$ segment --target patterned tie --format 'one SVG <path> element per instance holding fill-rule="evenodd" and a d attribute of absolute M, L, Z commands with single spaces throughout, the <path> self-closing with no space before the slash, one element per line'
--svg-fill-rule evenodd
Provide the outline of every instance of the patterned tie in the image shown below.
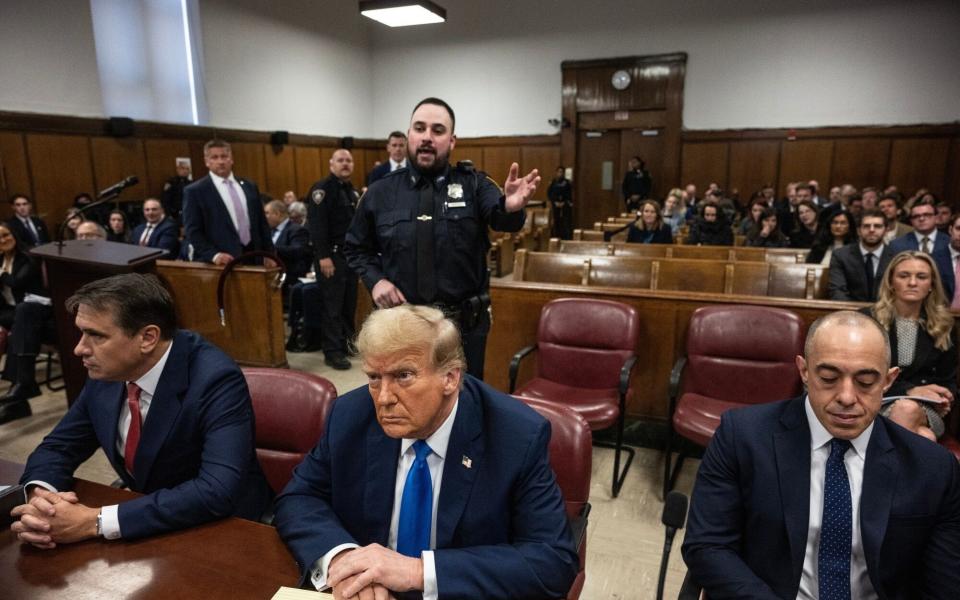
<path fill-rule="evenodd" d="M 923 236 L 921 240 L 921 250 L 923 253 L 930 254 L 930 240 L 928 236 Z"/>
<path fill-rule="evenodd" d="M 818 556 L 818 583 L 820 600 L 851 600 L 850 582 L 850 564 L 852 537 L 852 504 L 849 484 L 844 463 L 844 455 L 851 445 L 848 440 L 833 438 L 830 444 L 830 454 L 826 464 L 824 483 L 824 499 L 820 541 Z"/>
<path fill-rule="evenodd" d="M 147 246 L 152 232 L 153 226 L 152 224 L 147 224 L 141 237 L 139 241 L 139 245 L 143 246 Z"/>
<path fill-rule="evenodd" d="M 132 475 L 134 470 L 134 465 L 137 448 L 140 440 L 142 420 L 140 408 L 140 402 L 141 388 L 133 382 L 127 383 L 127 400 L 131 418 L 126 439 L 124 456 L 124 460 L 127 471 Z"/>
<path fill-rule="evenodd" d="M 234 207 L 234 211 L 236 215 L 238 233 L 242 246 L 247 246 L 250 242 L 250 228 L 245 207 L 238 193 L 231 180 L 225 178 L 224 182 L 227 188 Z"/>
<path fill-rule="evenodd" d="M 412 445 L 417 455 L 407 474 L 402 495 L 398 526 L 397 551 L 404 555 L 419 558 L 423 550 L 429 550 L 431 528 L 433 497 L 432 483 L 427 460 L 432 451 L 425 441 L 419 440 Z"/>
<path fill-rule="evenodd" d="M 424 177 L 420 181 L 419 203 L 416 230 L 417 272 L 417 290 L 421 303 L 429 303 L 433 302 L 436 292 L 434 256 L 434 230 L 433 226 L 434 204 L 434 187 L 428 178 Z"/>

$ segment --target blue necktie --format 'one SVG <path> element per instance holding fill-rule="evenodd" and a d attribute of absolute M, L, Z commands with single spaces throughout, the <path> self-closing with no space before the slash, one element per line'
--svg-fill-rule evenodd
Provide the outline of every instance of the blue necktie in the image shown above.
<path fill-rule="evenodd" d="M 427 460 L 432 451 L 425 441 L 419 440 L 412 445 L 417 455 L 407 474 L 402 495 L 398 528 L 397 551 L 404 555 L 419 558 L 422 551 L 430 549 L 430 540 L 433 498 L 432 483 Z"/>
<path fill-rule="evenodd" d="M 847 474 L 844 464 L 844 455 L 851 446 L 850 441 L 834 438 L 831 442 L 829 457 L 826 464 L 824 483 L 824 500 L 818 560 L 818 583 L 820 600 L 851 600 L 850 582 L 850 564 L 852 537 L 852 503 Z"/>

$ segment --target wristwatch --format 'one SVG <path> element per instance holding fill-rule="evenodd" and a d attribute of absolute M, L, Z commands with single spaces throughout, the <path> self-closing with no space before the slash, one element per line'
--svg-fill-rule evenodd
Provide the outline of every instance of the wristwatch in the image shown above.
<path fill-rule="evenodd" d="M 102 515 L 102 511 L 98 512 L 96 526 L 96 533 L 97 537 L 103 537 L 102 519 L 103 521 Z"/>

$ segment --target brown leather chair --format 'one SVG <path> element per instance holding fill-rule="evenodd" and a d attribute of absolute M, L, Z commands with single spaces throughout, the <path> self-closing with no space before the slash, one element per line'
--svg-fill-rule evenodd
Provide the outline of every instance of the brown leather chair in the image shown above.
<path fill-rule="evenodd" d="M 685 456 L 682 445 L 677 462 L 671 471 L 671 455 L 674 433 L 701 446 L 707 446 L 720 422 L 721 413 L 732 408 L 781 400 L 797 396 L 802 392 L 802 383 L 796 365 L 795 357 L 803 352 L 806 327 L 800 317 L 791 311 L 764 306 L 715 306 L 698 308 L 691 317 L 686 342 L 686 357 L 679 358 L 671 372 L 668 430 L 665 448 L 664 497 L 672 488 Z"/>
<path fill-rule="evenodd" d="M 580 414 L 568 407 L 542 399 L 522 397 L 518 398 L 534 409 L 551 423 L 551 438 L 549 446 L 550 464 L 555 474 L 563 497 L 580 558 L 580 568 L 566 600 L 578 600 L 585 581 L 586 536 L 587 520 L 591 506 L 589 502 L 592 462 L 592 436 L 589 424 Z"/>
<path fill-rule="evenodd" d="M 595 441 L 594 445 L 615 449 L 612 495 L 617 497 L 634 456 L 634 449 L 623 444 L 625 407 L 630 394 L 629 381 L 637 358 L 635 352 L 639 335 L 639 318 L 635 309 L 622 303 L 597 299 L 565 298 L 551 301 L 543 307 L 538 326 L 537 343 L 522 349 L 512 358 L 509 369 L 510 393 L 525 397 L 541 399 L 568 406 L 584 417 L 594 431 L 615 427 L 616 443 Z M 536 376 L 517 390 L 516 380 L 521 360 L 535 350 L 539 351 Z M 627 452 L 627 458 L 621 471 L 621 452 Z"/>
<path fill-rule="evenodd" d="M 333 384 L 324 378 L 305 372 L 274 368 L 248 368 L 242 369 L 250 391 L 255 416 L 257 456 L 268 482 L 275 493 L 280 493 L 291 478 L 293 470 L 315 446 L 324 429 L 327 416 L 337 393 Z"/>

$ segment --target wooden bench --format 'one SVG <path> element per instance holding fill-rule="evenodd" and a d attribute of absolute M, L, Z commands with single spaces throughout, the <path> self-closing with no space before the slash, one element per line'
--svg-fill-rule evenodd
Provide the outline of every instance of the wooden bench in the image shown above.
<path fill-rule="evenodd" d="M 804 263 L 806 251 L 794 249 L 770 249 L 746 247 L 712 246 L 684 246 L 673 244 L 637 244 L 617 242 L 592 242 L 551 238 L 547 248 L 547 252 L 555 252 L 586 255 L 639 256 L 673 258 L 691 258 L 736 261 L 759 261 L 789 263 Z"/>
<path fill-rule="evenodd" d="M 742 294 L 803 299 L 826 299 L 828 268 L 820 265 L 735 261 L 624 256 L 590 256 L 517 250 L 512 280 L 569 285 L 617 287 L 653 290 L 670 290 L 722 294 Z"/>

